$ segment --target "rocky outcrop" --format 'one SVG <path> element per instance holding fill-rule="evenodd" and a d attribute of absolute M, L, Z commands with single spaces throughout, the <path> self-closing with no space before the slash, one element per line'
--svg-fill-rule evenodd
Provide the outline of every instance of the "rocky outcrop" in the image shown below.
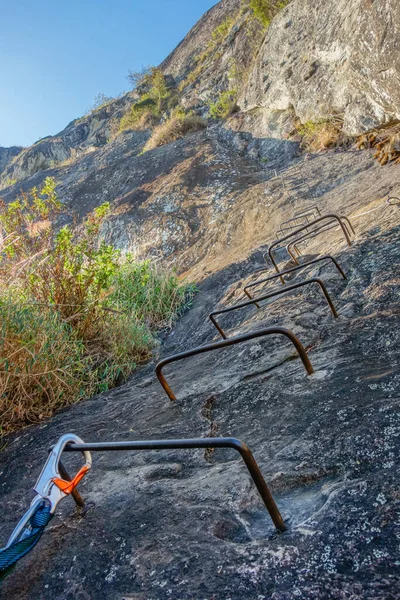
<path fill-rule="evenodd" d="M 9 181 L 15 181 L 20 182 L 40 171 L 54 167 L 61 163 L 69 161 L 100 148 L 109 142 L 112 134 L 118 128 L 118 122 L 128 105 L 133 101 L 130 93 L 104 106 L 94 110 L 88 115 L 73 121 L 61 132 L 55 136 L 51 136 L 41 139 L 32 146 L 23 150 L 15 160 L 5 168 L 0 178 L 0 184 Z"/>
<path fill-rule="evenodd" d="M 57 189 L 59 196 L 71 211 L 80 219 L 104 202 L 111 202 L 112 211 L 103 228 L 105 239 L 120 248 L 133 252 L 138 259 L 152 258 L 166 264 L 174 264 L 182 272 L 197 263 L 219 239 L 228 234 L 223 222 L 230 209 L 251 185 L 268 179 L 272 175 L 256 162 L 238 153 L 237 148 L 222 136 L 219 128 L 215 127 L 203 132 L 195 133 L 166 146 L 141 154 L 150 132 L 126 132 L 102 148 L 79 159 L 72 164 L 38 173 L 2 193 L 4 200 L 12 200 L 21 188 L 26 190 L 39 185 L 48 174 L 55 177 L 59 184 Z"/>
<path fill-rule="evenodd" d="M 22 147 L 13 146 L 9 148 L 0 147 L 0 176 L 7 166 L 20 154 L 23 149 Z"/>
<path fill-rule="evenodd" d="M 246 78 L 254 57 L 265 34 L 259 21 L 253 17 L 243 0 L 223 0 L 207 12 L 189 33 L 177 48 L 161 65 L 164 72 L 174 77 L 181 90 L 181 103 L 184 107 L 204 114 L 208 113 L 209 103 L 217 101 L 223 91 L 238 90 Z"/>
<path fill-rule="evenodd" d="M 180 81 L 194 68 L 196 59 L 201 53 L 205 51 L 210 40 L 212 32 L 227 19 L 235 17 L 241 6 L 243 0 L 222 0 L 209 10 L 203 16 L 195 25 L 170 55 L 161 63 L 160 67 L 164 73 L 173 76 L 175 80 Z"/>
<path fill-rule="evenodd" d="M 323 0 L 293 0 L 272 22 L 251 73 L 248 84 L 241 95 L 240 106 L 246 112 L 259 111 L 262 115 L 266 136 L 282 113 L 296 115 L 302 123 L 338 115 L 344 118 L 344 133 L 355 135 L 379 125 L 400 119 L 400 90 L 398 84 L 400 73 L 400 48 L 398 42 L 400 31 L 400 6 L 397 0 L 340 0 L 328 3 Z"/>
<path fill-rule="evenodd" d="M 355 135 L 373 127 L 400 119 L 400 94 L 397 82 L 400 72 L 400 50 L 397 42 L 400 31 L 400 9 L 396 0 L 352 0 L 327 3 L 323 0 L 293 0 L 279 12 L 265 32 L 242 0 L 222 0 L 206 13 L 169 57 L 160 66 L 172 84 L 179 87 L 180 105 L 204 115 L 208 113 L 209 103 L 217 101 L 223 91 L 238 90 L 238 112 L 226 124 L 227 133 L 221 130 L 221 136 L 229 137 L 239 152 L 263 159 L 274 165 L 293 159 L 299 153 L 299 139 L 295 123 L 328 119 L 333 115 L 343 119 L 343 131 L 349 135 Z M 109 142 L 118 126 L 118 121 L 133 101 L 134 95 L 130 93 L 68 125 L 59 135 L 46 138 L 25 150 L 5 168 L 0 180 L 2 188 L 15 180 L 19 183 L 36 173 L 76 159 L 91 152 L 96 152 Z M 212 43 L 217 31 L 217 43 Z"/>
<path fill-rule="evenodd" d="M 225 317 L 222 321 L 229 335 L 278 324 L 293 329 L 307 347 L 316 372 L 309 378 L 289 344 L 274 337 L 172 364 L 164 371 L 178 399 L 172 405 L 156 380 L 152 363 L 138 371 L 125 386 L 64 410 L 48 422 L 8 437 L 0 455 L 2 517 L 0 535 L 4 541 L 28 506 L 32 488 L 46 458 L 48 449 L 62 434 L 71 431 L 91 442 L 207 436 L 235 436 L 249 443 L 289 527 L 285 535 L 275 535 L 268 516 L 241 460 L 231 451 L 180 451 L 94 454 L 93 468 L 79 487 L 92 508 L 83 519 L 75 512 L 72 500 L 64 500 L 38 546 L 24 559 L 2 585 L 3 596 L 10 600 L 52 599 L 117 600 L 220 599 L 323 600 L 331 599 L 395 600 L 400 594 L 398 559 L 399 514 L 398 510 L 399 402 L 399 316 L 396 296 L 400 217 L 398 207 L 386 205 L 387 194 L 399 195 L 399 166 L 379 167 L 369 153 L 346 152 L 316 156 L 301 163 L 310 185 L 310 197 L 295 205 L 298 210 L 318 204 L 321 210 L 348 214 L 356 228 L 355 244 L 349 249 L 335 229 L 304 247 L 302 260 L 330 252 L 338 259 L 349 278 L 344 282 L 328 264 L 308 271 L 324 279 L 339 312 L 338 320 L 333 319 L 317 290 L 310 287 L 300 295 L 288 295 L 257 311 L 254 307 Z M 280 222 L 292 216 L 292 208 L 278 179 L 257 175 L 258 163 L 247 158 L 243 170 L 214 143 L 195 137 L 191 146 L 208 144 L 215 151 L 196 166 L 188 146 L 173 146 L 183 157 L 175 168 L 164 154 L 156 154 L 160 181 L 159 202 L 146 208 L 156 217 L 173 214 L 174 199 L 161 191 L 169 176 L 184 177 L 186 203 L 192 202 L 193 217 L 200 189 L 185 171 L 185 160 L 208 176 L 214 172 L 215 192 L 225 195 L 221 187 L 230 171 L 235 172 L 237 193 L 201 234 L 205 255 L 194 260 L 188 275 L 201 284 L 193 305 L 162 343 L 162 357 L 217 339 L 207 315 L 216 306 L 224 307 L 243 299 L 243 286 L 255 269 L 265 265 L 262 256 Z M 188 243 L 180 250 L 180 261 L 184 264 Z M 287 264 L 282 252 L 280 265 Z M 196 210 L 202 211 L 203 197 Z"/>

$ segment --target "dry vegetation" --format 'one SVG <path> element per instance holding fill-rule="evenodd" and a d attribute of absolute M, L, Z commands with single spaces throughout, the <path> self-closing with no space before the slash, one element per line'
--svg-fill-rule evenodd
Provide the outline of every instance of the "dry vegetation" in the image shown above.
<path fill-rule="evenodd" d="M 99 229 L 109 210 L 109 205 L 102 205 L 86 219 L 79 236 L 67 226 L 57 231 L 56 220 L 64 210 L 56 195 L 54 179 L 47 178 L 42 189 L 24 194 L 13 203 L 0 205 L 1 247 L 0 278 L 1 285 L 0 300 L 1 337 L 0 344 L 0 435 L 49 416 L 57 409 L 109 388 L 124 380 L 140 362 L 148 358 L 156 344 L 155 331 L 169 326 L 190 299 L 193 289 L 179 283 L 176 274 L 159 272 L 149 262 L 138 263 L 129 255 L 123 257 L 119 251 L 98 239 Z"/>
<path fill-rule="evenodd" d="M 400 122 L 380 129 L 368 132 L 367 132 L 359 137 L 357 141 L 357 145 L 359 149 L 374 148 L 376 149 L 374 156 L 382 166 L 392 161 L 396 164 L 400 164 Z"/>
<path fill-rule="evenodd" d="M 299 121 L 296 125 L 297 132 L 302 138 L 302 146 L 306 151 L 313 152 L 317 152 L 341 145 L 346 141 L 342 133 L 343 121 L 337 117 L 330 117 L 332 118 L 315 121 L 308 121 L 302 124 Z"/>
<path fill-rule="evenodd" d="M 144 152 L 148 151 L 172 142 L 184 137 L 188 134 L 205 128 L 207 127 L 207 122 L 202 118 L 193 114 L 189 114 L 175 113 L 166 121 L 154 129 L 153 134 L 144 147 Z"/>

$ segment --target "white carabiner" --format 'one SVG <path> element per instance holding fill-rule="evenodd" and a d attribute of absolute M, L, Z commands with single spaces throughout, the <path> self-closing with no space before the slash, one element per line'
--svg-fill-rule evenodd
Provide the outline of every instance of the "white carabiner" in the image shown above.
<path fill-rule="evenodd" d="M 80 480 L 92 466 L 92 460 L 90 452 L 86 451 L 82 452 L 85 458 L 85 464 L 72 481 L 65 481 L 61 476 L 59 470 L 59 463 L 63 452 L 66 446 L 70 443 L 84 444 L 83 440 L 74 434 L 64 434 L 58 441 L 53 448 L 41 472 L 34 488 L 37 494 L 43 498 L 49 500 L 51 504 L 51 513 L 53 514 L 59 501 L 70 493 Z"/>

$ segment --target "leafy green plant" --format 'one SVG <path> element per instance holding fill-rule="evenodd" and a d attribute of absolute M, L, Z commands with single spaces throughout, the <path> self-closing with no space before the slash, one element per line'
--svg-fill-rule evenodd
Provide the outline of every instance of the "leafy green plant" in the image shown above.
<path fill-rule="evenodd" d="M 227 90 L 229 91 L 222 92 L 216 102 L 209 102 L 209 112 L 211 117 L 217 119 L 224 119 L 234 112 L 236 106 L 237 90 Z"/>
<path fill-rule="evenodd" d="M 150 128 L 159 122 L 161 116 L 164 110 L 168 108 L 171 98 L 174 96 L 171 89 L 167 85 L 165 77 L 160 69 L 152 67 L 147 69 L 142 75 L 135 74 L 131 75 L 139 78 L 140 84 L 137 82 L 138 89 L 141 88 L 141 93 L 139 98 L 122 118 L 119 125 L 119 131 L 142 129 Z"/>
<path fill-rule="evenodd" d="M 119 126 L 119 131 L 143 129 L 146 129 L 148 124 L 156 121 L 158 112 L 155 101 L 147 95 L 144 95 L 141 100 L 132 105 L 130 109 L 121 119 Z"/>
<path fill-rule="evenodd" d="M 250 0 L 250 7 L 252 10 L 255 17 L 261 22 L 264 27 L 268 27 L 270 23 L 270 0 Z"/>
<path fill-rule="evenodd" d="M 235 19 L 231 17 L 227 17 L 222 23 L 213 30 L 211 37 L 213 41 L 217 44 L 223 42 L 230 32 L 235 22 Z"/>
<path fill-rule="evenodd" d="M 264 27 L 268 27 L 272 19 L 279 10 L 283 9 L 287 5 L 290 0 L 243 0 L 245 5 L 249 6 L 255 18 L 256 18 L 261 22 Z"/>
<path fill-rule="evenodd" d="M 163 106 L 163 101 L 169 98 L 171 92 L 167 85 L 165 77 L 160 69 L 152 68 L 151 73 L 150 80 L 150 86 L 148 94 L 151 99 L 155 102 L 157 109 L 158 113 L 161 113 Z"/>
<path fill-rule="evenodd" d="M 100 228 L 110 212 L 109 204 L 105 203 L 90 213 L 78 231 L 68 226 L 57 229 L 56 223 L 65 208 L 57 198 L 55 179 L 47 178 L 40 190 L 35 188 L 12 203 L 0 205 L 0 221 L 2 240 L 0 271 L 0 325 L 3 329 L 0 350 L 0 429 L 8 431 L 50 415 L 55 409 L 111 387 L 128 376 L 138 363 L 148 358 L 156 344 L 156 331 L 172 323 L 192 294 L 192 288 L 180 283 L 175 274 L 159 272 L 149 263 L 137 264 L 131 255 L 124 256 L 118 250 L 99 239 Z"/>

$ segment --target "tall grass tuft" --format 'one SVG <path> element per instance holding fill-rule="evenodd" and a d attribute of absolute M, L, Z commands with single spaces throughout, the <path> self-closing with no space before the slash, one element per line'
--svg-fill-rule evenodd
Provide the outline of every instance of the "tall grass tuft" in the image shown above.
<path fill-rule="evenodd" d="M 154 129 L 152 136 L 147 142 L 144 148 L 144 152 L 145 152 L 170 143 L 184 137 L 190 133 L 207 128 L 207 124 L 206 120 L 199 116 L 189 113 L 187 114 L 179 108 L 178 110 L 174 111 L 170 118 Z"/>
<path fill-rule="evenodd" d="M 48 417 L 57 409 L 72 403 L 96 390 L 94 376 L 90 368 L 90 359 L 87 355 L 83 341 L 76 338 L 70 326 L 54 310 L 28 306 L 19 306 L 8 301 L 0 300 L 0 432 L 7 432 L 23 425 L 36 422 Z"/>
<path fill-rule="evenodd" d="M 48 177 L 40 191 L 34 189 L 10 204 L 0 203 L 1 248 L 0 260 L 0 434 L 49 417 L 57 409 L 109 388 L 125 380 L 138 364 L 150 357 L 157 343 L 157 331 L 170 327 L 183 308 L 189 304 L 194 291 L 192 287 L 181 283 L 174 273 L 157 270 L 150 262 L 138 263 L 130 255 L 124 256 L 117 250 L 99 239 L 99 230 L 110 209 L 107 204 L 98 207 L 84 222 L 78 234 L 68 226 L 56 231 L 55 222 L 64 209 L 57 197 L 55 182 Z"/>

